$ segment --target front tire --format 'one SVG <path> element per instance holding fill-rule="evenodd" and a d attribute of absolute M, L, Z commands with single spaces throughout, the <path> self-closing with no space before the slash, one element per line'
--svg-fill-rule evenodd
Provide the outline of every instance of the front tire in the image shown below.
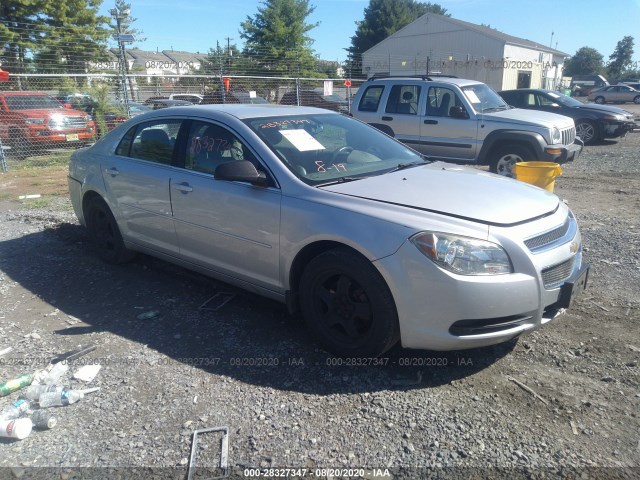
<path fill-rule="evenodd" d="M 599 96 L 594 99 L 595 103 L 600 104 L 604 104 L 605 102 L 605 101 L 604 97 L 600 96 Z"/>
<path fill-rule="evenodd" d="M 512 168 L 516 163 L 535 160 L 534 155 L 525 147 L 518 145 L 510 145 L 499 149 L 492 155 L 490 163 L 490 172 L 513 178 L 515 176 L 512 172 Z"/>
<path fill-rule="evenodd" d="M 85 213 L 86 222 L 89 236 L 98 256 L 107 263 L 116 264 L 124 263 L 130 260 L 134 257 L 134 253 L 127 249 L 124 244 L 121 234 L 114 216 L 106 203 L 102 198 L 96 196 L 88 200 Z"/>
<path fill-rule="evenodd" d="M 309 262 L 303 273 L 300 283 L 300 304 L 305 322 L 316 338 L 326 350 L 343 357 L 378 357 L 394 345 L 399 340 L 399 324 L 394 301 L 387 285 L 377 269 L 366 259 L 355 253 L 342 248 L 338 248 L 320 254 Z"/>
<path fill-rule="evenodd" d="M 595 123 L 587 120 L 581 120 L 576 123 L 576 135 L 583 141 L 585 145 L 591 145 L 599 140 L 599 136 L 598 129 Z"/>
<path fill-rule="evenodd" d="M 636 104 L 640 104 L 640 95 L 639 95 L 635 97 L 634 96 L 633 102 Z"/>

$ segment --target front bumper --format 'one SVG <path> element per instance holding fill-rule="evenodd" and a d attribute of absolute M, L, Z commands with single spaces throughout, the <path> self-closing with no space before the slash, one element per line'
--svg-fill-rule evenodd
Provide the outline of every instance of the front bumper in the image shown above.
<path fill-rule="evenodd" d="M 614 138 L 623 137 L 629 132 L 633 131 L 636 127 L 636 123 L 633 121 L 613 121 L 609 122 L 605 122 L 602 126 L 603 138 Z"/>
<path fill-rule="evenodd" d="M 457 275 L 439 268 L 415 248 L 411 242 L 407 242 L 393 255 L 374 262 L 385 277 L 394 297 L 399 319 L 402 345 L 406 348 L 437 350 L 455 350 L 482 347 L 501 343 L 534 330 L 563 314 L 573 298 L 586 286 L 588 267 L 582 264 L 582 252 L 579 247 L 571 253 L 568 243 L 533 254 L 522 244 L 515 251 L 513 242 L 508 249 L 514 265 L 515 273 L 495 276 L 471 276 Z M 560 284 L 545 289 L 543 274 L 549 267 L 566 263 L 568 259 L 573 261 L 569 276 Z M 582 242 L 577 228 L 569 243 L 578 246 Z"/>
<path fill-rule="evenodd" d="M 583 148 L 584 144 L 580 139 L 576 138 L 573 144 L 565 146 L 563 145 L 553 146 L 549 146 L 544 149 L 542 161 L 554 162 L 560 164 L 570 162 L 578 158 Z"/>

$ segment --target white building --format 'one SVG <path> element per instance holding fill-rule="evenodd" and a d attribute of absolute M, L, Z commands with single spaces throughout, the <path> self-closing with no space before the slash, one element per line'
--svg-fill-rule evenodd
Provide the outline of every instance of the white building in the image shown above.
<path fill-rule="evenodd" d="M 401 75 L 448 74 L 484 82 L 496 90 L 523 88 L 545 88 L 554 89 L 561 83 L 563 62 L 570 55 L 532 41 L 505 34 L 489 27 L 481 26 L 439 15 L 428 13 L 403 28 L 365 52 L 362 63 L 362 72 L 369 77 L 376 74 Z"/>

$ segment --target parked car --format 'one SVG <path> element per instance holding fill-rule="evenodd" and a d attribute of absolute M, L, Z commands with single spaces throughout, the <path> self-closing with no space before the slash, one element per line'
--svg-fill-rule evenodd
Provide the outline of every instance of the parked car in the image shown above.
<path fill-rule="evenodd" d="M 587 75 L 576 75 L 571 78 L 570 89 L 573 97 L 582 96 L 588 96 L 592 91 L 610 85 L 606 78 L 601 75 L 589 74 Z"/>
<path fill-rule="evenodd" d="M 16 156 L 23 156 L 37 149 L 52 148 L 62 146 L 75 146 L 92 141 L 95 134 L 95 124 L 90 115 L 83 111 L 66 108 L 57 100 L 46 93 L 23 91 L 0 92 L 0 138 L 5 145 L 11 146 L 11 153 Z"/>
<path fill-rule="evenodd" d="M 147 105 L 154 110 L 156 110 L 171 107 L 193 105 L 191 102 L 183 100 L 159 99 L 155 99 Z"/>
<path fill-rule="evenodd" d="M 640 82 L 636 82 L 622 82 L 622 84 L 627 85 L 637 90 L 640 90 Z"/>
<path fill-rule="evenodd" d="M 154 101 L 161 100 L 169 100 L 169 97 L 167 96 L 153 96 L 148 98 L 143 101 L 143 104 L 147 105 L 151 105 Z"/>
<path fill-rule="evenodd" d="M 511 106 L 523 109 L 540 110 L 563 115 L 573 118 L 576 128 L 576 135 L 587 145 L 595 143 L 605 138 L 616 138 L 625 136 L 627 132 L 632 131 L 635 127 L 634 114 L 617 107 L 584 103 L 555 91 L 540 89 L 519 89 L 497 92 Z"/>
<path fill-rule="evenodd" d="M 486 85 L 477 81 L 438 75 L 433 76 L 372 78 L 359 88 L 352 106 L 352 115 L 409 145 L 424 154 L 435 158 L 464 163 L 488 164 L 492 172 L 511 177 L 514 163 L 525 161 L 545 161 L 563 163 L 575 160 L 581 151 L 582 141 L 576 139 L 574 122 L 571 118 L 546 112 L 535 112 L 512 108 L 498 95 Z"/>
<path fill-rule="evenodd" d="M 588 100 L 595 101 L 595 103 L 602 104 L 611 102 L 614 103 L 621 103 L 632 102 L 636 104 L 640 104 L 640 91 L 633 88 L 627 85 L 614 85 L 612 86 L 605 87 L 592 91 L 588 96 Z"/>
<path fill-rule="evenodd" d="M 224 93 L 220 90 L 215 90 L 204 95 L 201 104 L 263 104 L 270 103 L 262 97 L 257 95 L 253 96 L 248 92 L 235 90 L 233 91 L 225 91 Z"/>
<path fill-rule="evenodd" d="M 327 109 L 341 113 L 349 113 L 348 102 L 337 95 L 322 95 L 322 93 L 315 90 L 300 90 L 299 93 L 300 105 L 306 106 L 310 106 Z M 298 105 L 298 97 L 296 91 L 294 90 L 284 94 L 279 103 L 283 105 Z"/>
<path fill-rule="evenodd" d="M 187 101 L 193 104 L 199 104 L 202 102 L 203 96 L 199 94 L 188 93 L 186 94 L 173 94 L 169 95 L 169 99 L 174 100 L 182 100 Z"/>
<path fill-rule="evenodd" d="M 404 347 L 443 350 L 481 347 L 507 341 L 534 330 L 561 314 L 585 286 L 589 268 L 583 261 L 581 236 L 574 216 L 562 200 L 541 188 L 477 170 L 427 160 L 408 147 L 356 119 L 323 109 L 266 105 L 211 105 L 174 108 L 145 114 L 123 123 L 90 148 L 73 153 L 69 168 L 69 188 L 72 205 L 80 223 L 85 226 L 98 255 L 113 264 L 129 260 L 135 252 L 145 252 L 285 303 L 292 313 L 300 311 L 310 329 L 327 351 L 353 358 L 376 357 L 400 340 Z"/>

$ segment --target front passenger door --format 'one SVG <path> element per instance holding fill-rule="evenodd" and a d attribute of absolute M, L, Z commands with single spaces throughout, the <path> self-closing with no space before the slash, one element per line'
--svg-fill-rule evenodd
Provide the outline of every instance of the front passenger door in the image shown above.
<path fill-rule="evenodd" d="M 252 161 L 258 169 L 268 174 L 266 169 L 242 140 L 225 126 L 201 121 L 192 121 L 187 136 L 184 168 L 172 177 L 170 187 L 173 212 L 182 258 L 219 273 L 275 291 L 281 289 L 279 277 L 279 248 L 281 192 L 273 181 L 270 186 L 254 186 L 243 182 L 215 180 L 214 176 L 215 170 L 221 163 L 243 160 Z"/>

